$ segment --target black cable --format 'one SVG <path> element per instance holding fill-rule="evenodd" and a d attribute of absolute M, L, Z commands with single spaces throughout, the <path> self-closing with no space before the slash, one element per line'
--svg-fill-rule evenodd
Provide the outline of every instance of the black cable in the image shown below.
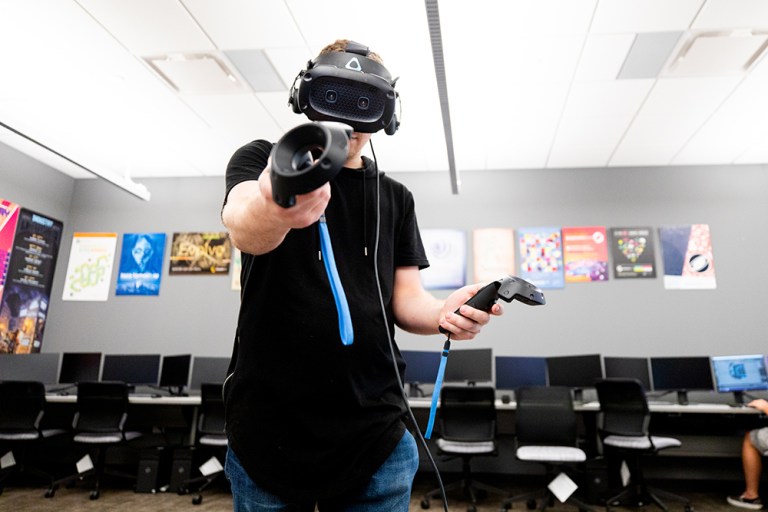
<path fill-rule="evenodd" d="M 429 460 L 438 481 L 444 508 L 444 512 L 449 512 L 446 493 L 438 467 L 420 430 L 412 410 L 400 375 L 395 352 L 393 339 L 389 330 L 389 325 L 380 282 L 378 267 L 378 255 L 380 231 L 380 219 L 381 215 L 380 206 L 380 174 L 378 168 L 378 163 L 371 139 L 369 145 L 371 149 L 376 172 L 376 205 L 377 211 L 375 229 L 374 254 L 374 269 L 380 306 L 383 318 L 393 365 L 395 374 L 403 401 L 405 405 L 410 419 L 417 434 L 417 437 Z"/>

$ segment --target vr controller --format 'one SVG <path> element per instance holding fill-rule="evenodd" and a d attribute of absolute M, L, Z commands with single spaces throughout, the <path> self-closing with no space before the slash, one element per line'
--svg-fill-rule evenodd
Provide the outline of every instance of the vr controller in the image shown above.
<path fill-rule="evenodd" d="M 508 276 L 492 282 L 480 289 L 475 295 L 465 302 L 465 304 L 477 309 L 485 311 L 489 311 L 499 298 L 507 302 L 517 300 L 529 305 L 542 305 L 546 304 L 545 298 L 543 292 L 537 287 L 521 278 L 507 275 Z M 444 334 L 448 334 L 448 331 L 440 327 L 439 331 Z M 454 312 L 459 314 L 460 307 Z"/>
<path fill-rule="evenodd" d="M 336 122 L 314 122 L 300 125 L 287 132 L 274 146 L 271 152 L 271 179 L 274 201 L 285 209 L 294 206 L 296 201 L 296 195 L 307 193 L 318 188 L 335 177 L 342 168 L 347 158 L 349 140 L 352 130 L 351 126 Z"/>

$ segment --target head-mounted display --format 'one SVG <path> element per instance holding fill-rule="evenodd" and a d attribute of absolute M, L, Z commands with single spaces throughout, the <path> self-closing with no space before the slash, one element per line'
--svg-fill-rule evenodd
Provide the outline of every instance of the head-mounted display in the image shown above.
<path fill-rule="evenodd" d="M 398 95 L 394 88 L 397 79 L 392 79 L 390 74 L 384 66 L 369 57 L 368 47 L 349 41 L 345 52 L 332 52 L 321 55 L 307 64 L 307 68 L 299 73 L 290 91 L 289 101 L 295 113 L 303 113 L 312 121 L 336 121 L 350 125 L 356 132 L 373 133 L 383 129 L 390 135 L 394 134 L 399 124 L 395 111 Z"/>

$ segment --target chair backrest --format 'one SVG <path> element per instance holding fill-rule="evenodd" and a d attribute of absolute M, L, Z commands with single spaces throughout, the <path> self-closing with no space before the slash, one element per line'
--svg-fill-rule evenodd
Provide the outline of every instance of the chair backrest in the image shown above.
<path fill-rule="evenodd" d="M 225 430 L 225 420 L 223 396 L 223 383 L 201 383 L 201 405 L 198 426 L 198 431 L 202 434 L 222 434 Z"/>
<path fill-rule="evenodd" d="M 439 422 L 441 435 L 445 440 L 470 442 L 490 441 L 495 439 L 496 429 L 495 388 L 491 386 L 476 386 L 464 385 L 458 386 L 444 385 L 440 394 L 440 418 Z"/>
<path fill-rule="evenodd" d="M 600 379 L 596 384 L 597 397 L 600 404 L 599 431 L 602 435 L 611 435 L 609 434 L 632 436 L 649 435 L 650 412 L 644 388 L 640 380 L 625 378 Z"/>
<path fill-rule="evenodd" d="M 90 381 L 77 383 L 77 411 L 72 427 L 78 432 L 102 433 L 115 432 L 122 432 L 127 415 L 129 391 L 128 384 L 124 382 L 108 381 L 95 382 Z"/>
<path fill-rule="evenodd" d="M 38 430 L 45 406 L 45 388 L 43 382 L 33 381 L 0 381 L 0 431 L 7 431 Z"/>
<path fill-rule="evenodd" d="M 519 388 L 515 393 L 517 405 L 515 416 L 516 439 L 519 446 L 532 445 L 557 446 L 575 446 L 577 441 L 577 420 L 573 405 L 573 400 L 570 388 L 558 386 L 531 386 Z"/>

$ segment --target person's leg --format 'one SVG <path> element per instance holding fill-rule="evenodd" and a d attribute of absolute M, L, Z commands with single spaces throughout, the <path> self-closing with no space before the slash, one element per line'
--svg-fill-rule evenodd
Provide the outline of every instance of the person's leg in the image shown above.
<path fill-rule="evenodd" d="M 419 463 L 418 449 L 413 435 L 406 430 L 401 440 L 387 459 L 372 477 L 366 488 L 352 500 L 341 503 L 337 500 L 330 500 L 318 503 L 319 512 L 408 512 L 410 503 L 412 485 Z"/>
<path fill-rule="evenodd" d="M 753 444 L 751 434 L 747 433 L 744 438 L 742 446 L 742 461 L 745 480 L 745 489 L 743 496 L 749 499 L 757 498 L 759 495 L 759 485 L 762 469 L 762 455 Z"/>
<path fill-rule="evenodd" d="M 287 503 L 282 499 L 264 490 L 256 485 L 247 474 L 231 449 L 227 453 L 225 464 L 225 474 L 230 483 L 233 497 L 233 512 L 312 512 L 315 504 L 303 504 Z"/>

